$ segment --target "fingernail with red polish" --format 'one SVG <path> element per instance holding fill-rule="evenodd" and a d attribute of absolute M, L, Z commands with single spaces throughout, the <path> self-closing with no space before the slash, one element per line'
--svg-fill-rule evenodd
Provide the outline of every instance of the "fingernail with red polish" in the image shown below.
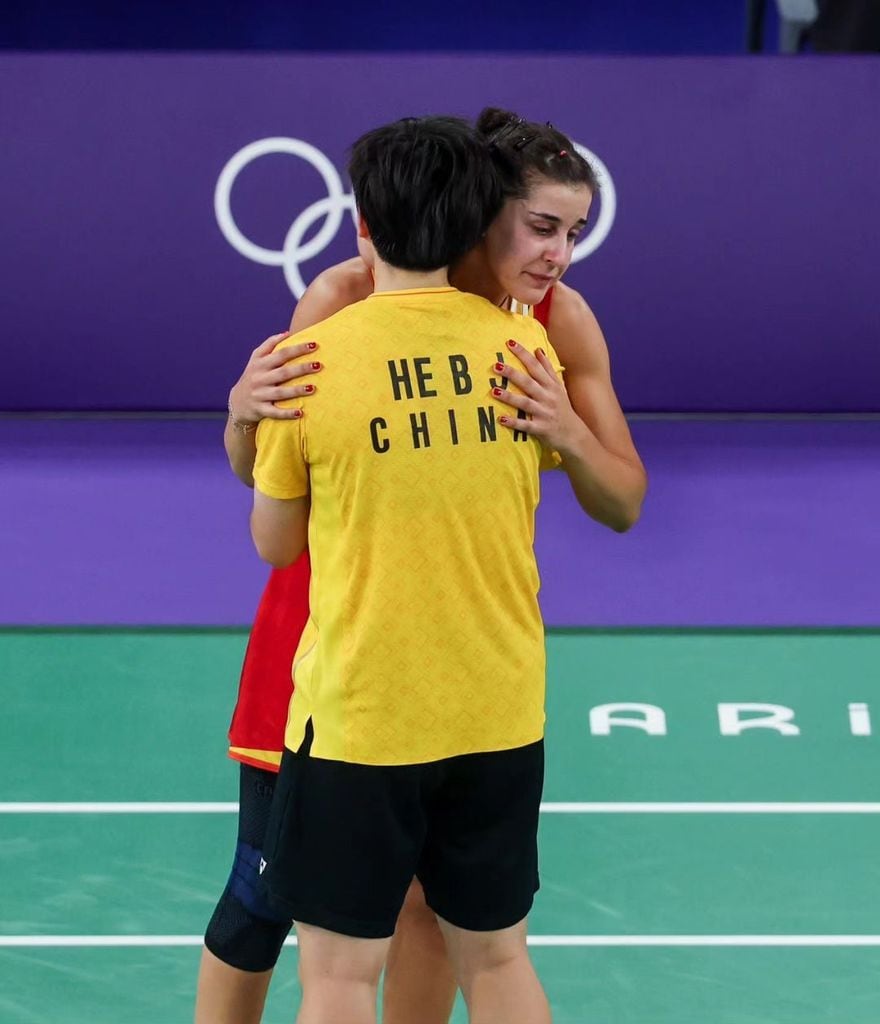
<path fill-rule="evenodd" d="M 499 416 L 499 421 L 502 425 L 506 425 L 508 422 L 508 418 L 505 416 L 501 416 L 500 418 Z"/>
<path fill-rule="evenodd" d="M 513 340 L 509 340 L 507 343 L 508 347 L 512 349 L 515 348 L 517 343 Z"/>
<path fill-rule="evenodd" d="M 317 347 L 317 343 L 311 342 L 307 344 L 307 348 L 310 352 L 311 351 L 315 350 L 318 346 Z"/>
<path fill-rule="evenodd" d="M 321 363 L 319 362 L 312 362 L 311 365 L 311 369 L 313 370 L 317 370 L 321 369 Z"/>
<path fill-rule="evenodd" d="M 315 390 L 315 386 L 313 385 L 305 385 L 304 388 L 305 393 L 312 394 Z"/>
<path fill-rule="evenodd" d="M 497 387 L 493 388 L 492 393 L 495 396 L 501 396 L 503 393 L 502 389 L 501 389 Z"/>
<path fill-rule="evenodd" d="M 498 362 L 497 361 L 494 365 L 494 369 L 498 372 L 502 372 L 504 370 L 504 366 L 505 364 Z"/>
<path fill-rule="evenodd" d="M 293 418 L 300 418 L 304 415 L 301 409 L 298 409 L 294 411 Z"/>

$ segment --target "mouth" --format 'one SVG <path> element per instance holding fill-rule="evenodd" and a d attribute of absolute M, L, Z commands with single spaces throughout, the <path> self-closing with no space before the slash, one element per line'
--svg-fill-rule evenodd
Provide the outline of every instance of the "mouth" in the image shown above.
<path fill-rule="evenodd" d="M 527 271 L 526 274 L 539 285 L 543 287 L 551 285 L 555 280 L 555 275 L 549 275 L 535 274 L 537 273 Z"/>

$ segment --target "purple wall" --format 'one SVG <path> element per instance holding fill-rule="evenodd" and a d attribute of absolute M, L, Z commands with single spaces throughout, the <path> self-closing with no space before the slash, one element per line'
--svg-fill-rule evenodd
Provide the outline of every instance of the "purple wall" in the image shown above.
<path fill-rule="evenodd" d="M 875 511 L 880 503 L 880 422 L 636 422 L 633 434 L 652 476 L 642 520 L 632 532 L 620 537 L 582 515 L 561 472 L 543 475 L 536 547 L 542 579 L 541 602 L 547 626 L 876 626 L 880 621 L 880 540 Z M 231 476 L 221 446 L 222 419 L 208 421 L 0 420 L 0 464 L 7 493 L 0 539 L 0 625 L 249 625 L 268 571 L 253 551 L 247 524 L 252 495 Z"/>
<path fill-rule="evenodd" d="M 609 169 L 617 194 L 617 216 L 605 243 L 570 271 L 569 280 L 591 300 L 612 346 L 618 391 L 629 409 L 877 410 L 880 372 L 876 301 L 880 246 L 879 132 L 880 62 L 874 60 L 501 58 L 401 56 L 308 57 L 16 55 L 0 57 L 0 197 L 3 358 L 0 409 L 218 409 L 252 346 L 285 326 L 294 300 L 280 267 L 254 263 L 234 250 L 219 231 L 212 200 L 220 170 L 241 147 L 273 135 L 304 139 L 342 169 L 347 145 L 363 130 L 404 114 L 439 111 L 473 114 L 486 102 L 510 106 L 533 118 L 551 119 L 596 153 Z M 327 193 L 317 173 L 302 160 L 273 154 L 248 165 L 232 189 L 233 214 L 249 238 L 277 251 L 296 215 Z M 300 268 L 307 280 L 324 266 L 353 252 L 353 235 L 345 218 L 333 241 Z"/>

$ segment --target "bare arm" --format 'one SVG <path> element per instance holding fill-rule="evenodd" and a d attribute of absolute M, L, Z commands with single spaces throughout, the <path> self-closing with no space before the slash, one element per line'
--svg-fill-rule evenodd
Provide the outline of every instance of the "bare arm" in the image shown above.
<path fill-rule="evenodd" d="M 318 386 L 313 383 L 299 383 L 299 379 L 320 372 L 321 362 L 289 364 L 290 360 L 314 350 L 307 348 L 308 342 L 275 351 L 276 346 L 291 334 L 306 330 L 352 303 L 366 297 L 372 290 L 372 281 L 366 266 L 358 257 L 328 269 L 318 276 L 307 289 L 294 310 L 289 331 L 270 337 L 254 350 L 242 375 L 230 392 L 229 401 L 231 412 L 224 431 L 224 444 L 232 471 L 246 486 L 253 487 L 253 469 L 256 453 L 255 426 L 262 418 L 289 419 L 293 409 L 280 409 L 276 403 L 293 398 L 308 397 Z"/>
<path fill-rule="evenodd" d="M 257 488 L 254 492 L 254 502 L 251 517 L 251 533 L 256 548 L 261 558 L 276 568 L 284 568 L 292 564 L 306 548 L 309 516 L 309 496 L 291 499 L 280 499 L 267 496 Z"/>
<path fill-rule="evenodd" d="M 607 346 L 594 314 L 579 294 L 565 285 L 557 285 L 547 334 L 565 369 L 563 389 L 547 357 L 535 356 L 521 348 L 515 351 L 527 373 L 508 368 L 503 372 L 525 392 L 525 396 L 508 395 L 502 399 L 530 413 L 528 432 L 535 433 L 548 446 L 558 451 L 580 505 L 591 517 L 621 533 L 636 524 L 647 487 L 647 475 L 636 450 L 612 384 Z M 523 421 L 516 421 L 516 428 L 523 429 Z"/>

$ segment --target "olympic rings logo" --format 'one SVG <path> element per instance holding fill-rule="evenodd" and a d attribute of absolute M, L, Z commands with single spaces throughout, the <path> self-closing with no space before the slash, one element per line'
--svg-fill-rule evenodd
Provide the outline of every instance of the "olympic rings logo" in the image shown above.
<path fill-rule="evenodd" d="M 324 251 L 336 236 L 347 210 L 356 226 L 357 222 L 353 195 L 344 191 L 343 182 L 334 165 L 321 150 L 303 140 L 285 137 L 270 137 L 250 143 L 237 152 L 222 169 L 215 188 L 214 199 L 215 215 L 222 234 L 233 248 L 243 256 L 259 264 L 282 267 L 287 285 L 298 300 L 307 288 L 300 269 L 302 264 Z M 303 159 L 315 169 L 323 180 L 327 195 L 308 206 L 294 219 L 287 232 L 281 249 L 269 249 L 258 245 L 244 235 L 236 223 L 231 210 L 231 192 L 238 175 L 251 163 L 260 157 L 268 154 L 286 154 Z M 594 166 L 601 183 L 601 203 L 599 215 L 591 230 L 573 249 L 572 264 L 594 253 L 608 236 L 616 216 L 616 192 L 613 180 L 604 162 L 592 151 L 576 143 L 576 150 Z M 311 227 L 323 217 L 323 224 L 307 243 L 302 242 Z"/>

